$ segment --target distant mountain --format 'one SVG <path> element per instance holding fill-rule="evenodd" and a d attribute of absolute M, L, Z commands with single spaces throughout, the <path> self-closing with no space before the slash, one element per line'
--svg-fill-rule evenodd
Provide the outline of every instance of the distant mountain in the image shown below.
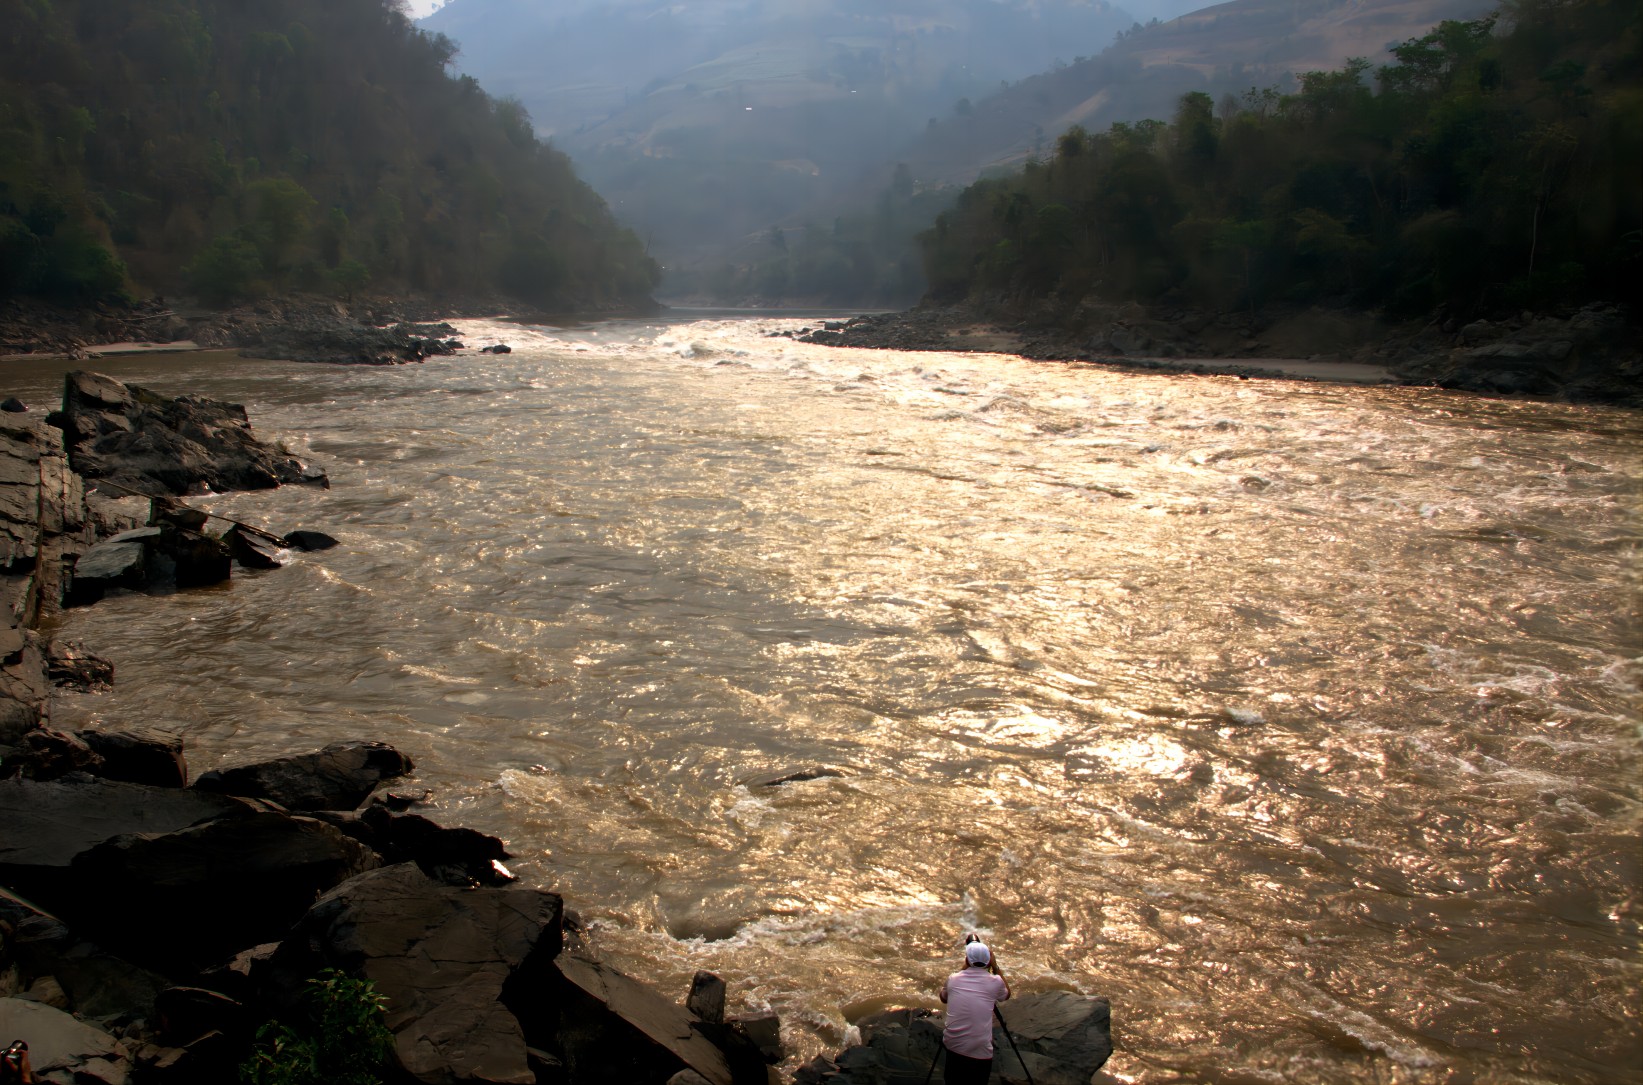
<path fill-rule="evenodd" d="M 540 132 L 553 138 L 624 220 L 649 239 L 663 262 L 696 259 L 793 217 L 850 187 L 940 114 L 1081 51 L 1095 51 L 1134 19 L 1101 0 L 717 0 L 675 5 L 648 0 L 557 0 L 454 0 L 421 24 L 456 41 L 461 50 L 457 63 L 495 93 L 518 96 Z"/>
<path fill-rule="evenodd" d="M 1197 90 L 1217 98 L 1275 86 L 1289 91 L 1300 72 L 1335 70 L 1351 57 L 1365 57 L 1375 66 L 1390 60 L 1389 47 L 1424 34 L 1442 20 L 1476 18 L 1494 8 L 1488 0 L 1233 0 L 1154 25 L 1134 26 L 1109 48 L 991 95 L 960 115 L 949 115 L 896 156 L 910 165 L 921 184 L 967 182 L 988 170 L 1014 165 L 1053 146 L 1054 140 L 1074 124 L 1096 133 L 1115 122 L 1172 118 L 1182 95 Z"/>

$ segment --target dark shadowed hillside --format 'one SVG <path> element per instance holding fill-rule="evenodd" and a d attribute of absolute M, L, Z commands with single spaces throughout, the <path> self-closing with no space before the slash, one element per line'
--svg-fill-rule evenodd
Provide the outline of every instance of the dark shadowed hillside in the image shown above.
<path fill-rule="evenodd" d="M 1342 304 L 1413 316 L 1440 312 L 1439 322 L 1634 298 L 1643 246 L 1643 89 L 1638 7 L 1599 0 L 1520 0 L 1494 17 L 1449 22 L 1395 47 L 1392 63 L 1374 69 L 1358 59 L 1333 72 L 1308 72 L 1294 95 L 1251 94 L 1219 111 L 1206 93 L 1183 95 L 1170 122 L 1119 123 L 1096 135 L 1077 127 L 1058 138 L 1054 153 L 1013 175 L 979 182 L 923 238 L 933 296 L 988 298 L 1015 309 L 1048 308 L 1073 323 L 1085 303 L 1155 302 L 1221 312 L 1281 304 Z"/>
<path fill-rule="evenodd" d="M 1074 124 L 1097 131 L 1114 122 L 1170 118 L 1182 93 L 1208 92 L 1215 101 L 1256 88 L 1295 89 L 1295 76 L 1308 71 L 1334 69 L 1356 55 L 1381 64 L 1389 58 L 1388 47 L 1423 34 L 1443 19 L 1473 18 L 1491 9 L 1486 0 L 1233 0 L 1154 25 L 1132 27 L 1116 42 L 1104 42 L 1071 64 L 1031 78 L 975 103 L 972 110 L 947 114 L 912 147 L 899 152 L 922 182 L 970 181 L 990 167 L 1013 164 L 1053 147 L 1056 138 Z"/>
<path fill-rule="evenodd" d="M 539 144 L 519 103 L 492 98 L 472 79 L 450 75 L 451 42 L 415 29 L 392 0 L 135 0 L 112 5 L 84 0 L 0 0 L 0 294 L 35 293 L 75 300 L 120 291 L 197 291 L 212 301 L 302 288 L 346 295 L 365 288 L 507 294 L 542 306 L 601 307 L 641 303 L 654 283 L 655 269 L 635 237 L 617 226 L 602 200 L 575 176 L 565 155 Z"/>

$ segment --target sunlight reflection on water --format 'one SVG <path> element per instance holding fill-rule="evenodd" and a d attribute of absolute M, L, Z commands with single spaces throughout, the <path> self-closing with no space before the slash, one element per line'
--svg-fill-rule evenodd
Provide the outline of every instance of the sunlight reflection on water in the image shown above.
<path fill-rule="evenodd" d="M 358 736 L 389 740 L 412 754 L 444 817 L 507 837 L 520 875 L 562 888 L 615 961 L 681 997 L 698 967 L 724 975 L 739 1006 L 777 1008 L 802 1056 L 840 1042 L 848 1010 L 889 1000 L 929 1006 L 964 929 L 985 928 L 1023 989 L 1065 987 L 1112 997 L 1120 1044 L 1110 1069 L 1126 1080 L 1612 1080 L 1639 1055 L 1638 517 L 1643 441 L 1635 414 L 1420 391 L 1129 374 L 996 357 L 833 350 L 763 337 L 772 321 L 536 330 L 471 322 L 465 332 L 514 344 L 507 358 L 445 360 L 389 371 L 182 358 L 123 363 L 122 380 L 247 402 L 255 425 L 326 467 L 335 489 L 222 496 L 211 507 L 252 522 L 324 528 L 344 544 L 213 592 L 116 598 L 64 618 L 65 631 L 118 662 L 116 693 L 57 698 L 58 724 L 175 724 L 187 731 L 193 770 Z M 20 373 L 27 399 L 47 400 L 57 375 Z M 834 772 L 765 788 L 750 779 L 817 767 Z"/>

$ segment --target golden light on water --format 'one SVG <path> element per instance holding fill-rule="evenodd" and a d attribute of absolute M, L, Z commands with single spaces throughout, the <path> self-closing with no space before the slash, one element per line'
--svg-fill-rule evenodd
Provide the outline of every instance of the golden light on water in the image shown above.
<path fill-rule="evenodd" d="M 736 1008 L 775 1007 L 800 1057 L 828 1049 L 866 1007 L 929 1003 L 964 930 L 983 929 L 1024 989 L 1068 988 L 1112 997 L 1120 1044 L 1110 1080 L 1598 1081 L 1639 1048 L 1638 872 L 1621 861 L 1643 815 L 1637 635 L 1622 601 L 1636 579 L 1643 434 L 1620 413 L 1385 389 L 1122 374 L 992 357 L 834 351 L 763 337 L 768 325 L 706 322 L 682 329 L 606 326 L 598 336 L 476 324 L 469 336 L 513 342 L 513 355 L 380 372 L 273 364 L 247 375 L 177 359 L 126 379 L 248 403 L 254 424 L 322 462 L 335 489 L 221 498 L 224 514 L 322 527 L 345 544 L 218 592 L 113 599 L 71 616 L 68 632 L 119 663 L 116 693 L 60 701 L 60 725 L 186 721 L 194 770 L 353 737 L 384 738 L 411 753 L 442 817 L 507 838 L 516 874 L 561 888 L 615 961 L 681 997 L 698 967 L 724 974 Z"/>

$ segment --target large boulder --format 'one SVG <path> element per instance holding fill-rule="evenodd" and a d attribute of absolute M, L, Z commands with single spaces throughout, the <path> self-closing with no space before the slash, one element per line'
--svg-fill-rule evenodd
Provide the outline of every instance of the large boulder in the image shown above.
<path fill-rule="evenodd" d="M 371 834 L 368 841 L 388 863 L 414 862 L 431 878 L 449 885 L 505 884 L 514 880 L 502 861 L 511 857 L 500 839 L 465 827 L 447 828 L 415 813 L 391 811 L 386 805 L 371 805 L 358 819 Z"/>
<path fill-rule="evenodd" d="M 745 1085 L 735 1077 L 723 1052 L 703 1034 L 700 1023 L 684 1006 L 667 999 L 648 986 L 595 961 L 565 953 L 556 963 L 563 982 L 559 995 L 549 1002 L 559 1011 L 554 1024 L 570 1079 L 592 1085 L 623 1085 L 630 1082 L 663 1081 L 683 1070 L 692 1070 L 713 1085 Z"/>
<path fill-rule="evenodd" d="M 102 759 L 102 764 L 94 774 L 109 779 L 158 787 L 177 788 L 187 787 L 188 769 L 181 735 L 175 732 L 154 728 L 132 728 L 113 730 L 83 730 L 72 733 Z"/>
<path fill-rule="evenodd" d="M 1017 996 L 998 1008 L 1008 1028 L 1008 1037 L 995 1020 L 993 1080 L 1005 1085 L 1043 1085 L 1086 1085 L 1112 1054 L 1108 1000 L 1061 991 Z M 838 1071 L 825 1079 L 831 1085 L 913 1085 L 924 1082 L 939 1052 L 942 1018 L 925 1010 L 897 1010 L 872 1016 L 858 1023 L 864 1043 L 844 1050 L 833 1061 Z"/>
<path fill-rule="evenodd" d="M 287 757 L 204 773 L 195 782 L 194 789 L 273 801 L 290 810 L 352 810 L 361 804 L 381 782 L 408 774 L 415 767 L 410 759 L 389 745 L 377 742 L 352 742 L 329 745 L 319 752 Z"/>
<path fill-rule="evenodd" d="M 148 586 L 150 578 L 150 557 L 155 551 L 162 532 L 159 527 L 147 527 L 124 532 L 97 543 L 75 560 L 64 594 L 64 604 L 69 607 L 87 605 L 103 598 L 109 591 L 120 588 L 139 591 Z"/>
<path fill-rule="evenodd" d="M 246 810 L 246 806 L 235 798 L 187 790 L 160 789 L 77 774 L 49 783 L 20 779 L 0 780 L 0 883 L 51 907 L 53 898 L 64 894 L 75 858 L 108 839 L 125 834 L 165 834 Z"/>
<path fill-rule="evenodd" d="M 246 800 L 187 789 L 150 787 L 74 774 L 49 783 L 22 779 L 0 781 L 0 882 L 47 907 L 78 931 L 137 962 L 170 973 L 200 967 L 250 945 L 280 937 L 322 891 L 378 863 L 373 852 L 330 826 Z"/>
<path fill-rule="evenodd" d="M 432 881 L 411 863 L 371 871 L 336 887 L 315 903 L 274 956 L 271 967 L 277 1002 L 294 1003 L 303 980 L 330 966 L 371 981 L 387 1000 L 387 1023 L 394 1035 L 397 1058 L 408 1075 L 429 1085 L 454 1085 L 458 1082 L 535 1085 L 523 1026 L 503 996 L 541 1011 L 553 960 L 561 948 L 562 903 L 558 895 L 535 889 L 458 889 Z"/>
<path fill-rule="evenodd" d="M 55 1085 L 127 1085 L 131 1069 L 130 1054 L 122 1043 L 114 1037 L 59 1010 L 30 1000 L 7 998 L 0 1000 L 0 1035 L 26 1039 L 35 1081 Z"/>
<path fill-rule="evenodd" d="M 1112 1053 L 1110 1005 L 1106 999 L 1080 995 L 1063 990 L 1021 996 L 999 1007 L 1009 1034 L 1008 1039 L 994 1023 L 995 1060 L 1005 1080 L 1011 1080 L 1024 1062 L 1033 1082 L 1043 1085 L 1083 1085 L 1104 1065 Z"/>
<path fill-rule="evenodd" d="M 89 905 L 67 907 L 66 912 L 82 926 L 136 958 L 173 972 L 203 968 L 247 947 L 282 937 L 319 895 L 348 878 L 379 865 L 374 852 L 328 825 L 249 802 L 241 812 L 162 835 L 128 834 L 106 840 L 74 860 L 74 873 Z M 118 891 L 121 905 L 111 916 L 104 900 L 110 891 Z"/>
<path fill-rule="evenodd" d="M 317 482 L 289 452 L 254 438 L 244 407 L 191 395 L 174 399 L 94 373 L 79 371 L 66 376 L 63 408 L 48 419 L 63 430 L 73 468 L 89 480 L 106 480 L 116 488 L 152 495 L 179 495 L 206 490 L 218 492 L 275 488 L 283 483 Z"/>

